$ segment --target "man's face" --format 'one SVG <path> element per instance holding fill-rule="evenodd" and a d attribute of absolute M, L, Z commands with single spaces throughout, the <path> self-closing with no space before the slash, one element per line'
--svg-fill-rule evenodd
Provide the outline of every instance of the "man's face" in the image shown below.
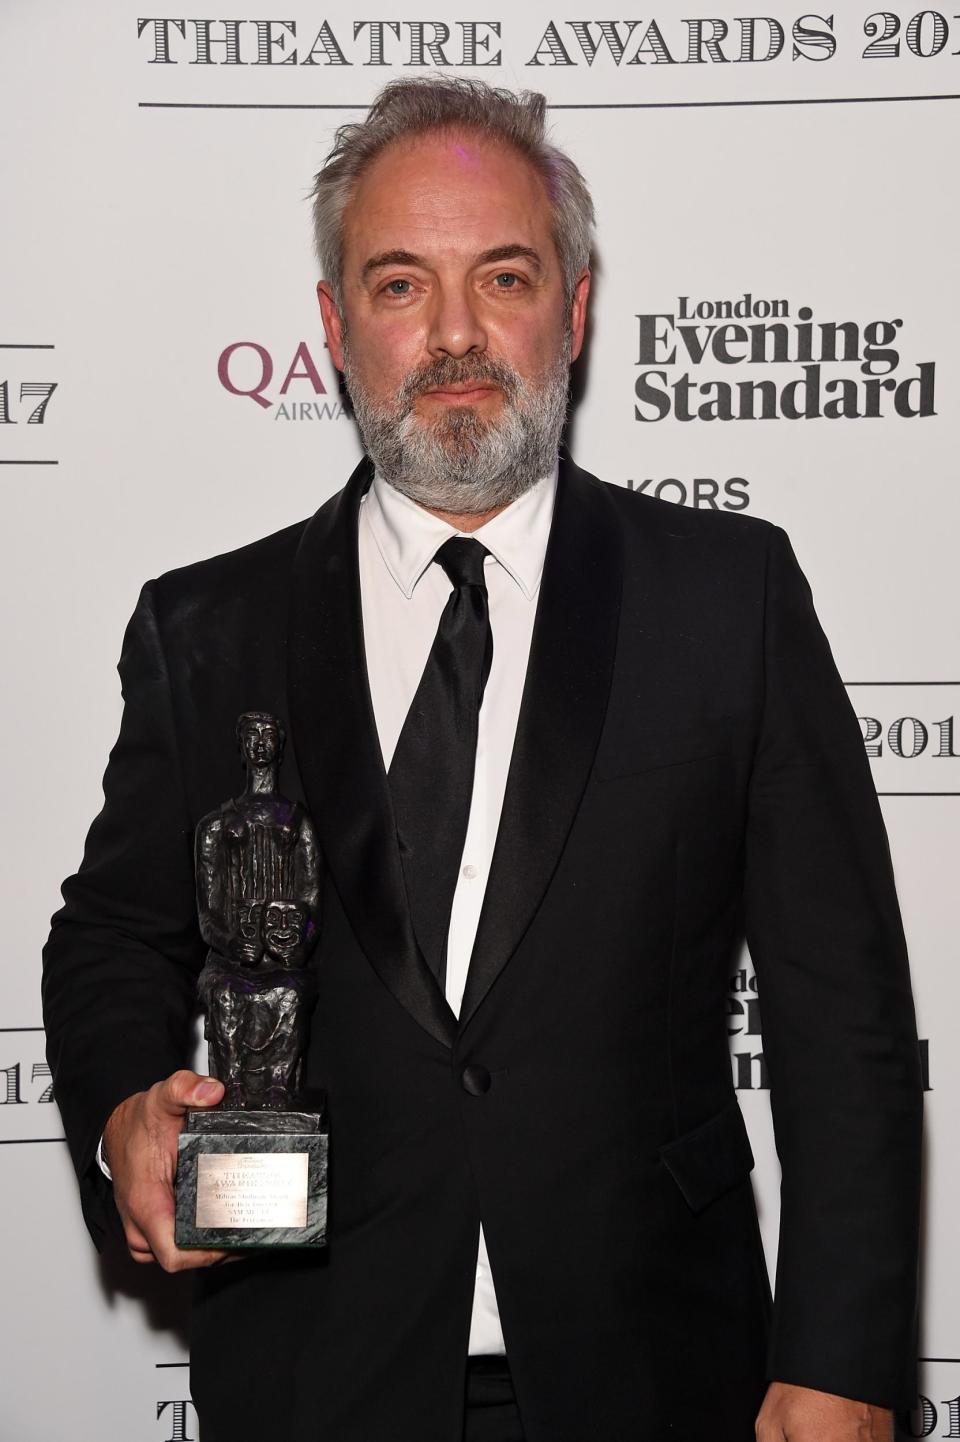
<path fill-rule="evenodd" d="M 527 412 L 544 411 L 550 386 L 565 393 L 567 368 L 581 348 L 589 279 L 584 273 L 569 304 L 551 232 L 552 212 L 544 184 L 530 164 L 509 146 L 473 135 L 440 133 L 394 145 L 381 154 L 360 179 L 345 212 L 341 311 L 324 281 L 317 287 L 332 357 L 346 373 L 368 449 L 381 462 L 367 432 L 386 422 L 385 469 L 403 470 L 411 456 L 422 471 L 430 455 L 449 459 L 454 492 L 470 475 L 473 455 L 489 472 L 496 449 L 482 443 L 499 429 L 506 435 Z"/>

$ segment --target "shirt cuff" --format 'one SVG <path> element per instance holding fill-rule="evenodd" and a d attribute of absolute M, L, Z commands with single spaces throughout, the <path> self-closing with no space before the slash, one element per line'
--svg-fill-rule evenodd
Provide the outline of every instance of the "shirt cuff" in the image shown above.
<path fill-rule="evenodd" d="M 112 1173 L 105 1159 L 103 1148 L 103 1138 L 101 1137 L 96 1154 L 96 1161 L 100 1169 L 107 1178 L 112 1182 Z"/>

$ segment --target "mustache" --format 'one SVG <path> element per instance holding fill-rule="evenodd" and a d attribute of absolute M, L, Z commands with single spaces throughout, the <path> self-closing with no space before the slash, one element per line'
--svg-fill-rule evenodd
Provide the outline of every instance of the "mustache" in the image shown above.
<path fill-rule="evenodd" d="M 400 404 L 407 412 L 418 396 L 438 386 L 487 382 L 499 387 L 509 401 L 515 400 L 522 389 L 522 382 L 516 371 L 506 363 L 495 358 L 482 355 L 469 355 L 460 359 L 448 356 L 420 365 L 405 378 L 398 394 Z"/>

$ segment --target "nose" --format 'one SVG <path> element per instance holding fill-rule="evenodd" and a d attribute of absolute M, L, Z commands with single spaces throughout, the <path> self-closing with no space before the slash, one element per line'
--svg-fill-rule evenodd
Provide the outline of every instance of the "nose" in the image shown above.
<path fill-rule="evenodd" d="M 433 358 L 449 357 L 461 359 L 471 353 L 482 354 L 487 348 L 487 335 L 475 308 L 475 303 L 466 286 L 443 286 L 438 289 L 428 337 L 428 347 Z"/>

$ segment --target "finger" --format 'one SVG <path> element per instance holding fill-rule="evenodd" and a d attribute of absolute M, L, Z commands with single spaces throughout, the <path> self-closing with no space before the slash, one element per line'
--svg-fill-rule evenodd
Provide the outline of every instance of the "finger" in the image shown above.
<path fill-rule="evenodd" d="M 156 1259 L 148 1241 L 140 1230 L 132 1222 L 125 1222 L 124 1227 L 128 1251 L 133 1260 L 142 1263 L 153 1263 Z"/>
<path fill-rule="evenodd" d="M 157 1252 L 157 1260 L 164 1270 L 171 1273 L 194 1269 L 205 1268 L 224 1263 L 232 1258 L 226 1251 L 188 1248 L 179 1248 L 174 1244 Z"/>
<path fill-rule="evenodd" d="M 145 1235 L 138 1225 L 130 1217 L 124 1217 L 124 1231 L 128 1249 L 132 1252 L 146 1252 L 152 1256 L 152 1251 Z"/>
<path fill-rule="evenodd" d="M 174 1272 L 205 1267 L 224 1262 L 235 1255 L 219 1249 L 179 1248 L 175 1241 L 175 1209 L 172 1191 L 168 1185 L 154 1184 L 139 1187 L 131 1199 L 129 1216 L 125 1224 L 128 1234 L 128 1242 L 132 1238 L 136 1245 L 136 1253 L 131 1246 L 131 1254 L 139 1261 L 156 1260 L 165 1271 Z"/>
<path fill-rule="evenodd" d="M 153 1089 L 153 1101 L 160 1110 L 170 1116 L 181 1117 L 189 1107 L 209 1107 L 217 1104 L 222 1097 L 224 1088 L 221 1082 L 211 1077 L 203 1077 L 192 1071 L 184 1069 L 172 1074 Z"/>

